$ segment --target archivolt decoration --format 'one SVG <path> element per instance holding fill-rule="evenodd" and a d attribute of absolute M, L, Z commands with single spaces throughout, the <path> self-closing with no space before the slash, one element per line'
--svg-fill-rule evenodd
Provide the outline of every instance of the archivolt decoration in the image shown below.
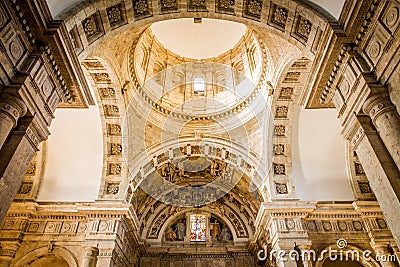
<path fill-rule="evenodd" d="M 150 242 L 162 242 L 164 235 L 171 223 L 178 222 L 180 218 L 184 218 L 186 213 L 208 213 L 224 223 L 231 230 L 233 240 L 244 242 L 243 238 L 247 239 L 252 237 L 255 230 L 254 222 L 257 214 L 260 201 L 250 195 L 241 193 L 237 188 L 221 199 L 196 209 L 167 205 L 150 197 L 145 199 L 145 205 L 141 205 L 142 209 L 138 210 L 138 216 L 142 238 L 146 239 Z"/>
<path fill-rule="evenodd" d="M 148 194 L 164 203 L 187 207 L 198 207 L 217 200 L 235 187 L 244 175 L 249 177 L 251 186 L 249 190 L 253 191 L 261 187 L 267 177 L 264 171 L 260 167 L 259 159 L 245 148 L 238 144 L 221 139 L 205 140 L 199 143 L 192 137 L 187 137 L 177 141 L 171 140 L 147 151 L 135 158 L 134 164 L 128 166 L 132 170 L 137 170 L 129 186 L 126 197 L 128 202 L 132 202 L 132 193 L 140 187 Z"/>

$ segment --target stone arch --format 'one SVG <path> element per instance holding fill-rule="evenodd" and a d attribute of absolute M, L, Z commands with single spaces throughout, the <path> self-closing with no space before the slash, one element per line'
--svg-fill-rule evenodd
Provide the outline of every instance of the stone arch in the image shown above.
<path fill-rule="evenodd" d="M 128 202 L 131 202 L 131 193 L 138 189 L 143 181 L 150 177 L 161 165 L 168 161 L 168 157 L 164 157 L 165 153 L 169 153 L 174 159 L 173 150 L 184 146 L 191 147 L 196 145 L 196 139 L 192 136 L 186 136 L 179 139 L 180 140 L 171 139 L 152 147 L 136 156 L 134 161 L 129 167 L 132 177 L 125 196 Z M 221 156 L 216 157 L 231 164 L 235 168 L 241 171 L 242 174 L 246 174 L 254 185 L 261 189 L 267 175 L 264 170 L 260 166 L 260 162 L 256 155 L 238 143 L 217 137 L 209 137 L 208 143 L 206 141 L 202 144 L 206 145 L 209 143 L 219 151 L 221 151 Z M 207 150 L 207 153 L 211 153 L 211 150 Z M 266 199 L 266 195 L 261 196 Z"/>
<path fill-rule="evenodd" d="M 146 7 L 139 11 L 135 1 L 125 1 L 109 7 L 99 2 L 84 2 L 62 13 L 59 18 L 65 21 L 68 30 L 71 34 L 73 43 L 79 45 L 75 48 L 81 59 L 86 58 L 97 45 L 112 38 L 120 33 L 134 28 L 145 27 L 156 22 L 169 19 L 202 17 L 234 21 L 253 27 L 266 29 L 288 41 L 301 49 L 306 48 L 311 55 L 315 50 L 315 44 L 321 36 L 320 32 L 330 23 L 335 23 L 336 19 L 320 7 L 308 1 L 293 1 L 289 4 L 284 5 L 268 1 L 260 1 L 258 8 L 253 10 L 248 8 L 250 0 L 235 3 L 226 9 L 219 8 L 222 0 L 203 2 L 202 12 L 195 12 L 199 9 L 193 9 L 190 2 L 182 0 L 176 1 L 172 7 L 167 7 L 155 0 L 146 1 Z M 119 9 L 120 17 L 111 19 L 110 10 Z M 276 11 L 281 12 L 284 12 L 279 16 L 275 15 Z"/>
<path fill-rule="evenodd" d="M 353 149 L 349 141 L 346 141 L 346 165 L 349 182 L 351 186 L 355 199 L 360 200 L 375 200 L 376 198 L 371 188 L 363 167 L 357 154 Z"/>
<path fill-rule="evenodd" d="M 211 203 L 199 208 L 186 208 L 167 205 L 159 201 L 154 199 L 147 204 L 148 207 L 144 213 L 139 215 L 140 232 L 142 233 L 141 238 L 147 240 L 148 243 L 156 244 L 160 244 L 167 226 L 171 224 L 175 220 L 184 214 L 192 212 L 208 213 L 214 215 L 227 225 L 233 236 L 234 243 L 245 243 L 252 238 L 255 232 L 254 223 L 256 214 L 249 220 L 244 216 L 240 210 L 233 201 L 229 204 L 231 198 L 239 198 L 235 193 L 235 196 L 228 196 L 224 199 Z M 242 210 L 247 209 L 244 207 L 246 203 L 241 203 Z M 222 208 L 224 212 L 220 212 Z"/>
<path fill-rule="evenodd" d="M 292 57 L 287 58 L 284 66 L 281 71 L 277 79 L 272 101 L 271 110 L 273 117 L 273 124 L 275 137 L 273 147 L 273 169 L 271 174 L 270 185 L 272 192 L 272 198 L 279 199 L 296 198 L 294 187 L 294 179 L 292 176 L 292 153 L 293 135 L 292 130 L 299 117 L 295 109 L 300 106 L 306 94 L 305 86 L 311 66 L 311 60 L 305 57 Z"/>
<path fill-rule="evenodd" d="M 51 249 L 48 248 L 50 247 L 41 247 L 33 250 L 19 258 L 15 260 L 15 263 L 11 265 L 16 267 L 19 266 L 28 266 L 29 263 L 37 259 L 44 257 L 48 255 L 53 255 L 64 260 L 68 265 L 70 267 L 78 267 L 78 260 L 77 258 L 71 251 L 64 247 L 59 246 L 55 246 Z"/>
<path fill-rule="evenodd" d="M 164 224 L 160 230 L 159 236 L 158 239 L 161 240 L 165 232 L 166 228 L 184 214 L 190 212 L 194 211 L 199 212 L 199 210 L 195 209 L 188 209 L 179 212 L 172 216 L 167 219 Z M 226 218 L 224 218 L 217 213 L 215 212 L 205 210 L 201 210 L 201 212 L 207 212 L 216 217 L 228 226 L 229 229 L 232 234 L 232 240 L 237 243 L 238 237 L 238 236 L 231 222 Z"/>
<path fill-rule="evenodd" d="M 122 1 L 113 7 L 118 8 L 121 14 L 121 20 L 118 25 L 113 25 L 108 16 L 108 9 L 112 7 L 96 3 L 83 3 L 59 16 L 64 20 L 73 40 L 73 44 L 80 43 L 82 48 L 76 50 L 81 61 L 93 52 L 101 44 L 120 34 L 124 34 L 135 29 L 139 34 L 152 23 L 172 18 L 195 17 L 202 17 L 204 13 L 210 18 L 235 21 L 242 23 L 252 28 L 270 32 L 271 34 L 279 37 L 295 47 L 297 53 L 313 58 L 317 48 L 315 46 L 322 31 L 327 28 L 329 23 L 337 21 L 320 8 L 307 1 L 294 1 L 293 5 L 281 6 L 274 2 L 263 1 L 260 14 L 249 14 L 246 8 L 247 2 L 235 4 L 232 8 L 234 12 L 230 14 L 218 9 L 220 0 L 206 2 L 207 13 L 191 12 L 190 6 L 183 2 L 177 1 L 177 7 L 173 10 L 163 10 L 162 3 L 150 2 L 147 16 L 140 16 L 132 5 L 134 1 Z M 275 21 L 274 15 L 278 7 L 286 11 L 287 23 L 285 22 L 282 30 L 282 22 Z M 271 71 L 271 73 L 280 73 L 293 58 L 288 57 Z M 127 79 L 128 65 L 124 55 L 124 64 L 119 66 L 121 73 L 120 79 Z M 93 34 L 84 30 L 85 24 L 94 22 L 98 26 Z M 104 164 L 103 174 L 107 172 L 110 168 L 109 164 Z M 101 191 L 107 191 L 106 185 L 103 181 Z M 273 191 L 276 185 L 271 184 L 267 188 Z M 245 9 L 242 14 L 235 12 L 244 7 Z M 268 49 L 263 49 L 265 54 L 272 54 Z M 126 191 L 124 186 L 119 189 L 119 191 Z M 278 83 L 278 75 L 273 83 Z M 305 31 L 299 27 L 307 26 Z M 262 46 L 267 46 L 264 41 Z M 130 192 L 135 190 L 131 187 Z M 96 51 L 93 55 L 100 53 Z M 291 188 L 291 185 L 285 184 Z"/>
<path fill-rule="evenodd" d="M 92 56 L 85 59 L 82 63 L 86 75 L 92 86 L 97 102 L 101 117 L 103 137 L 103 168 L 99 193 L 99 198 L 111 199 L 120 198 L 121 194 L 120 186 L 125 187 L 127 172 L 123 159 L 123 154 L 126 152 L 122 150 L 122 116 L 125 112 L 124 98 L 121 94 L 123 87 L 119 78 L 115 73 L 113 66 L 110 66 L 107 60 L 97 56 Z"/>

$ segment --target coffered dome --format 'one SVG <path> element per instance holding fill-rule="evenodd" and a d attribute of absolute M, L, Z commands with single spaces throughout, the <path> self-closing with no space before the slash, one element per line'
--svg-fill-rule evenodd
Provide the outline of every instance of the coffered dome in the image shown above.
<path fill-rule="evenodd" d="M 132 79 L 139 85 L 138 90 L 143 97 L 152 107 L 168 116 L 179 118 L 199 120 L 216 119 L 243 110 L 257 95 L 261 88 L 265 87 L 265 76 L 263 72 L 267 61 L 263 58 L 263 49 L 253 34 L 251 30 L 247 30 L 239 39 L 229 50 L 212 58 L 200 59 L 186 58 L 167 49 L 152 32 L 152 27 L 145 31 L 131 49 L 130 58 L 130 67 Z M 232 30 L 236 35 L 241 34 L 236 30 Z M 203 50 L 216 51 L 208 48 Z"/>

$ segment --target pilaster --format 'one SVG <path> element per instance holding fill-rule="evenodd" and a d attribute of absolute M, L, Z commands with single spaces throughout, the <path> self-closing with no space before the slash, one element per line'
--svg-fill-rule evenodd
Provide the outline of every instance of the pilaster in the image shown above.
<path fill-rule="evenodd" d="M 374 192 L 387 221 L 389 227 L 398 246 L 400 243 L 400 224 L 398 224 L 398 215 L 397 213 L 400 209 L 400 175 L 399 171 L 381 138 L 373 125 L 369 116 L 356 116 L 356 120 L 352 134 L 346 137 L 351 141 L 352 147 L 356 152 L 368 178 L 371 187 Z"/>
<path fill-rule="evenodd" d="M 42 140 L 35 127 L 34 119 L 31 117 L 26 117 L 19 120 L 17 127 L 12 131 L 6 143 L 5 143 L 0 151 L 0 157 L 2 160 L 0 163 L 0 176 L 1 174 L 0 183 L 0 223 L 5 216 L 7 211 L 19 188 L 23 176 L 37 149 L 37 147 Z"/>
<path fill-rule="evenodd" d="M 371 88 L 371 95 L 365 102 L 363 106 L 364 112 L 370 116 L 372 121 L 378 132 L 388 151 L 392 157 L 399 170 L 400 168 L 400 117 L 397 112 L 396 108 L 391 101 L 388 94 L 387 90 L 384 88 Z"/>
<path fill-rule="evenodd" d="M 97 257 L 99 253 L 99 249 L 96 247 L 85 247 L 84 250 L 84 254 L 81 266 L 84 267 L 96 267 L 97 261 Z"/>
<path fill-rule="evenodd" d="M 6 267 L 10 266 L 11 263 L 15 256 L 15 254 L 18 250 L 20 246 L 21 245 L 17 242 L 2 242 L 0 245 L 0 267 Z"/>
<path fill-rule="evenodd" d="M 13 127 L 16 127 L 18 119 L 26 114 L 27 110 L 24 102 L 19 98 L 7 93 L 2 93 L 0 96 L 0 150 Z"/>

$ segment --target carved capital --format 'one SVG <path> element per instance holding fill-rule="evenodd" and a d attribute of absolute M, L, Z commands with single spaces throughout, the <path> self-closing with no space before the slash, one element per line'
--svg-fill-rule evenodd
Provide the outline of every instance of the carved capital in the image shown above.
<path fill-rule="evenodd" d="M 13 126 L 14 128 L 17 124 L 18 118 L 23 116 L 27 113 L 27 108 L 24 102 L 20 99 L 19 98 L 12 95 L 10 94 L 4 93 L 0 95 L 0 112 L 1 112 L 7 115 L 13 122 Z"/>
<path fill-rule="evenodd" d="M 87 267 L 96 266 L 97 262 L 97 257 L 99 254 L 99 249 L 96 247 L 85 247 L 84 252 L 84 258 L 83 258 L 81 266 L 83 267 Z"/>
<path fill-rule="evenodd" d="M 97 257 L 99 253 L 99 249 L 96 247 L 86 247 L 85 249 L 84 256 L 87 257 L 93 258 Z"/>
<path fill-rule="evenodd" d="M 18 243 L 10 243 L 6 242 L 0 244 L 0 257 L 5 258 L 9 258 L 7 259 L 12 260 L 15 256 L 15 255 L 18 250 L 20 246 L 20 244 Z"/>
<path fill-rule="evenodd" d="M 372 243 L 371 246 L 374 250 L 376 254 L 380 256 L 385 255 L 389 255 L 390 253 L 388 249 L 388 244 L 380 243 Z"/>
<path fill-rule="evenodd" d="M 375 125 L 375 120 L 381 115 L 385 113 L 390 111 L 395 110 L 395 108 L 390 99 L 387 93 L 381 93 L 373 95 L 367 99 L 363 105 L 363 112 L 371 116 L 370 117 Z"/>
<path fill-rule="evenodd" d="M 355 151 L 363 137 L 367 134 L 376 133 L 376 130 L 371 121 L 370 117 L 365 115 L 358 115 L 357 117 L 356 115 L 357 126 L 356 126 L 354 131 L 353 132 L 349 137 L 349 139 L 351 142 L 352 149 Z"/>

